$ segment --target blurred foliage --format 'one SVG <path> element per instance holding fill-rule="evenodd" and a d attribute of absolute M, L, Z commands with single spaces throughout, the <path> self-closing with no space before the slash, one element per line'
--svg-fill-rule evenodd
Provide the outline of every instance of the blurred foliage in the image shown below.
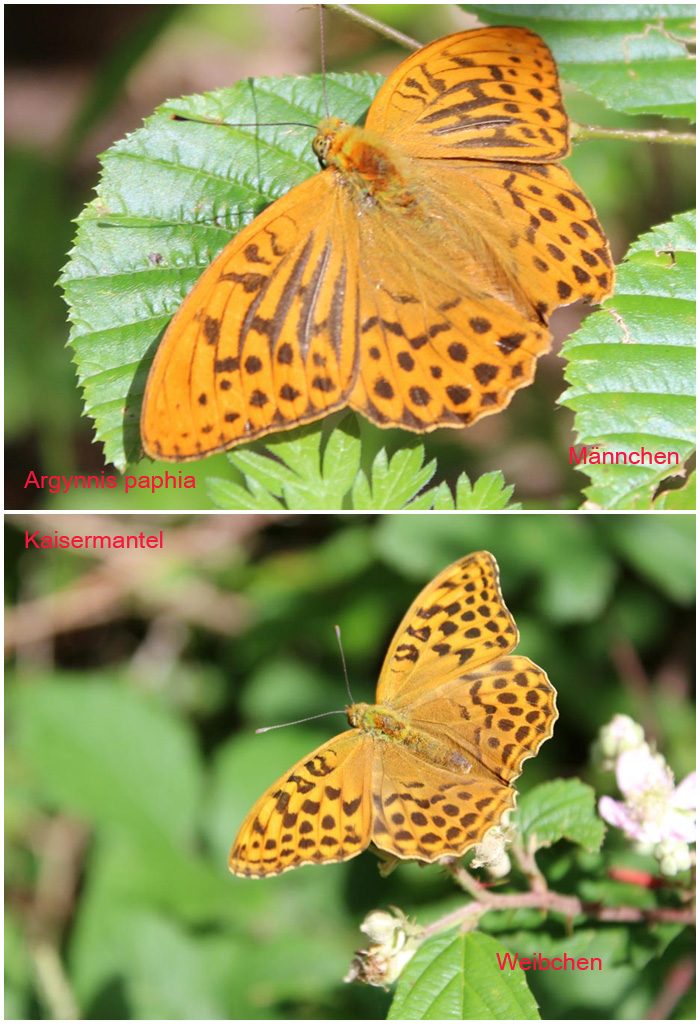
<path fill-rule="evenodd" d="M 318 23 L 315 10 L 298 10 L 292 32 L 288 26 L 290 8 L 272 5 L 179 5 L 45 8 L 39 27 L 30 8 L 14 5 L 8 16 L 8 95 L 15 118 L 9 121 L 6 157 L 7 260 L 6 341 L 6 506 L 16 508 L 183 508 L 201 508 L 205 490 L 130 496 L 119 490 L 56 494 L 24 488 L 28 470 L 49 474 L 96 473 L 104 468 L 101 445 L 94 444 L 92 424 L 80 414 L 82 406 L 68 352 L 64 305 L 54 284 L 71 243 L 72 220 L 89 199 L 97 179 L 96 153 L 137 126 L 165 97 L 234 83 L 240 63 L 253 73 L 275 75 L 283 68 L 301 73 L 319 69 Z M 567 462 L 572 415 L 560 410 L 555 418 L 550 412 L 563 389 L 561 362 L 550 356 L 542 361 L 535 384 L 519 395 L 508 413 L 476 426 L 461 440 L 434 435 L 429 454 L 453 482 L 467 466 L 470 479 L 499 470 L 516 486 L 514 499 L 536 507 L 569 507 L 578 503 L 581 477 Z M 694 162 L 689 148 L 605 141 L 578 146 L 568 163 L 577 181 L 594 202 L 619 259 L 635 236 L 693 204 Z M 328 70 L 389 68 L 405 51 L 333 10 L 326 18 Z M 361 9 L 419 39 L 434 38 L 464 25 L 466 14 L 454 5 L 361 5 Z M 619 127 L 640 121 L 609 110 L 586 94 L 567 87 L 568 112 L 579 121 Z M 566 41 L 568 5 L 533 5 L 514 9 L 511 16 L 555 21 L 557 10 L 565 12 L 559 37 Z M 74 111 L 55 139 L 56 117 L 44 114 L 55 109 L 57 98 Z M 577 324 L 574 312 L 565 311 L 554 322 L 556 335 L 566 334 Z M 199 479 L 219 476 L 226 463 L 209 460 L 195 471 Z M 473 6 L 485 20 L 501 20 L 507 5 Z M 37 95 L 42 116 L 37 118 L 29 100 Z M 78 99 L 65 83 L 82 82 Z M 655 128 L 662 119 L 647 116 L 643 126 Z M 231 64 L 223 74 L 222 51 L 230 55 Z M 291 69 L 284 61 L 290 52 L 298 58 Z M 683 25 L 687 4 L 676 11 Z M 602 6 L 607 18 L 616 5 Z M 651 17 L 649 4 L 639 17 Z"/>
<path fill-rule="evenodd" d="M 598 790 L 612 784 L 588 767 L 590 746 L 600 726 L 622 711 L 641 721 L 680 779 L 695 766 L 691 670 L 694 617 L 694 515 L 264 515 L 123 517 L 11 517 L 6 526 L 7 737 L 6 746 L 6 1019 L 57 1017 L 69 993 L 77 1015 L 89 1019 L 378 1019 L 386 1015 L 391 995 L 342 982 L 354 950 L 365 943 L 356 928 L 371 909 L 396 905 L 425 925 L 465 902 L 440 868 L 403 864 L 383 880 L 370 853 L 342 865 L 306 868 L 261 882 L 232 878 L 226 870 L 227 849 L 252 802 L 290 765 L 344 726 L 340 717 L 254 736 L 253 729 L 345 706 L 346 696 L 333 625 L 339 622 L 354 699 L 369 700 L 392 632 L 420 587 L 447 564 L 470 551 L 486 548 L 499 560 L 504 597 L 521 631 L 519 651 L 544 667 L 557 689 L 560 715 L 553 738 L 526 767 L 518 786 L 526 827 L 542 813 L 530 797 L 537 783 L 575 786 L 582 809 L 569 821 L 548 819 L 545 826 L 583 842 L 589 853 L 558 841 L 538 858 L 553 887 L 571 892 L 582 875 L 592 900 L 615 896 L 591 831 L 576 836 L 591 800 L 579 783 L 554 781 L 577 774 Z M 678 928 L 612 925 L 568 928 L 560 918 L 520 910 L 512 915 L 489 914 L 482 925 L 505 947 L 527 957 L 534 952 L 604 957 L 605 972 L 562 981 L 545 972 L 528 978 L 544 1018 L 644 1018 L 690 945 Z M 46 533 L 165 531 L 163 552 L 25 551 L 25 531 Z M 648 872 L 655 865 L 609 834 L 604 845 Z M 685 1001 L 675 1015 L 694 1016 Z M 452 937 L 450 958 L 460 955 Z"/>

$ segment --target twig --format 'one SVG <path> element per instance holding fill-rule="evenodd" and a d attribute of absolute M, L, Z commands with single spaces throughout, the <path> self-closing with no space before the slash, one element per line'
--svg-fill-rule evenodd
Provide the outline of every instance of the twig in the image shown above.
<path fill-rule="evenodd" d="M 527 892 L 501 895 L 482 889 L 474 902 L 469 903 L 426 927 L 426 935 L 436 934 L 461 923 L 475 928 L 480 917 L 489 912 L 498 910 L 537 909 L 558 914 L 567 919 L 583 916 L 601 921 L 638 923 L 642 922 L 649 923 L 670 922 L 685 925 L 694 925 L 695 915 L 692 908 L 675 908 L 661 907 L 649 910 L 632 907 L 606 907 L 599 904 L 585 902 L 574 896 L 570 896 L 549 890 L 542 892 Z"/>
<path fill-rule="evenodd" d="M 636 130 L 628 128 L 610 128 L 598 126 L 584 126 L 572 121 L 571 132 L 572 140 L 577 142 L 592 139 L 620 139 L 628 141 L 696 146 L 696 138 L 694 133 L 672 132 L 662 129 Z"/>
<path fill-rule="evenodd" d="M 50 941 L 29 941 L 29 947 L 38 987 L 51 1019 L 66 1020 L 79 1020 L 80 1016 L 76 1000 L 71 987 L 57 948 Z"/>
<path fill-rule="evenodd" d="M 443 864 L 445 868 L 452 876 L 462 889 L 469 893 L 478 900 L 481 898 L 482 887 L 478 880 L 471 874 L 467 870 L 458 858 L 454 858 Z"/>
<path fill-rule="evenodd" d="M 536 837 L 532 836 L 527 850 L 518 839 L 513 842 L 510 850 L 520 869 L 526 877 L 533 892 L 545 893 L 548 889 L 546 880 L 535 860 Z"/>
<path fill-rule="evenodd" d="M 412 50 L 419 49 L 423 44 L 416 40 L 355 9 L 349 5 L 337 4 L 325 4 L 324 7 L 329 10 L 335 10 L 341 13 L 404 47 Z"/>
<path fill-rule="evenodd" d="M 463 889 L 474 897 L 473 901 L 427 926 L 425 930 L 426 937 L 459 925 L 465 930 L 474 930 L 483 915 L 492 911 L 531 908 L 562 915 L 570 926 L 575 918 L 583 916 L 601 921 L 640 923 L 671 922 L 691 926 L 695 923 L 694 906 L 662 907 L 646 910 L 635 907 L 609 907 L 550 890 L 536 862 L 534 838 L 526 849 L 518 840 L 512 843 L 510 851 L 531 886 L 529 891 L 519 893 L 499 894 L 488 889 L 469 873 L 457 858 L 442 863 Z M 688 892 L 688 903 L 693 895 Z"/>
<path fill-rule="evenodd" d="M 49 1019 L 79 1019 L 78 1005 L 61 957 L 60 948 L 63 937 L 75 910 L 76 895 L 83 866 L 83 858 L 89 835 L 87 830 L 81 823 L 66 816 L 59 816 L 40 828 L 35 838 L 38 872 L 32 903 L 26 914 L 27 945 L 36 977 L 38 991 L 48 1013 Z"/>

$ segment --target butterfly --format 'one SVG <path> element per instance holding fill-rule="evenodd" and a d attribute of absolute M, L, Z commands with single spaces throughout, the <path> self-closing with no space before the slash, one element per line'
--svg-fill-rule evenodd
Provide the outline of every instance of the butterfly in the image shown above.
<path fill-rule="evenodd" d="M 441 572 L 416 598 L 399 626 L 386 655 L 377 686 L 376 706 L 358 702 L 345 709 L 351 728 L 318 747 L 271 786 L 248 813 L 233 844 L 229 859 L 230 871 L 244 877 L 268 877 L 305 864 L 342 862 L 356 856 L 371 844 L 395 858 L 433 862 L 443 857 L 461 857 L 514 807 L 516 794 L 511 784 L 519 775 L 524 759 L 535 755 L 543 742 L 551 736 L 557 716 L 556 694 L 544 671 L 523 656 L 508 657 L 518 643 L 518 631 L 500 593 L 497 561 L 486 551 L 465 556 Z"/>
<path fill-rule="evenodd" d="M 557 161 L 569 154 L 569 122 L 563 106 L 555 61 L 542 39 L 524 28 L 497 27 L 455 33 L 412 53 L 387 79 L 369 108 L 364 129 L 331 117 L 321 121 L 312 145 L 323 169 L 268 207 L 226 246 L 195 285 L 168 326 L 152 365 L 142 406 L 141 431 L 144 452 L 156 459 L 178 461 L 212 454 L 276 431 L 307 423 L 348 405 L 379 426 L 426 432 L 439 427 L 462 427 L 506 407 L 516 390 L 532 382 L 537 358 L 550 348 L 547 318 L 554 309 L 580 298 L 595 302 L 611 294 L 614 272 L 607 242 L 590 203 Z"/>

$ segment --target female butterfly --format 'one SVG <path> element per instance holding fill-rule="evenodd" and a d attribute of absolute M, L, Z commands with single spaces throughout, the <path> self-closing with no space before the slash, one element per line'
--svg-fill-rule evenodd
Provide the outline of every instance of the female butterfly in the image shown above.
<path fill-rule="evenodd" d="M 345 710 L 352 728 L 319 747 L 273 784 L 248 813 L 233 844 L 229 860 L 231 872 L 246 877 L 267 877 L 304 864 L 339 862 L 358 856 L 371 843 L 394 857 L 432 862 L 446 856 L 459 857 L 483 838 L 515 804 L 516 793 L 511 784 L 520 775 L 522 764 L 551 736 L 557 716 L 554 689 L 543 670 L 523 656 L 508 657 L 518 643 L 518 631 L 500 593 L 497 562 L 490 553 L 480 552 L 464 557 L 441 572 L 416 598 L 399 626 L 386 655 L 377 686 L 377 705 L 353 704 Z"/>
<path fill-rule="evenodd" d="M 307 423 L 347 405 L 380 426 L 427 432 L 441 426 L 461 427 L 506 407 L 516 390 L 532 382 L 537 357 L 549 349 L 548 316 L 557 307 L 580 298 L 597 302 L 611 293 L 613 276 L 609 247 L 590 204 L 558 162 L 569 153 L 569 123 L 563 107 L 555 62 L 541 38 L 522 28 L 487 28 L 450 35 L 411 54 L 389 77 L 370 106 L 364 129 L 328 117 L 321 122 L 312 145 L 324 169 L 280 198 L 237 235 L 206 270 L 169 325 L 152 365 L 143 402 L 140 434 L 146 454 L 174 462 L 213 454 L 275 431 Z"/>

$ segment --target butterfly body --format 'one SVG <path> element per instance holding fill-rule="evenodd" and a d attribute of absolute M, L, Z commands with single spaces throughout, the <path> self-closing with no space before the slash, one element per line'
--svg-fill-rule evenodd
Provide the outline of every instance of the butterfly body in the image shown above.
<path fill-rule="evenodd" d="M 320 123 L 313 147 L 319 159 L 336 173 L 339 186 L 350 190 L 356 203 L 358 216 L 379 207 L 383 213 L 393 210 L 402 214 L 407 209 L 415 210 L 419 206 L 417 197 L 408 187 L 406 174 L 400 154 L 392 152 L 386 142 L 376 135 L 356 126 L 349 125 L 337 119 L 329 118 Z"/>
<path fill-rule="evenodd" d="M 395 857 L 432 862 L 446 856 L 460 856 L 477 843 L 514 806 L 515 792 L 510 783 L 520 774 L 521 765 L 551 734 L 557 716 L 554 689 L 543 671 L 525 657 L 507 657 L 517 642 L 517 629 L 500 596 L 495 559 L 481 551 L 449 566 L 416 598 L 396 632 L 380 673 L 376 704 L 356 703 L 345 709 L 351 728 L 319 747 L 278 780 L 255 804 L 240 828 L 228 862 L 233 873 L 246 877 L 266 877 L 304 864 L 341 862 L 357 855 L 371 843 Z"/>
<path fill-rule="evenodd" d="M 367 733 L 379 743 L 383 741 L 397 743 L 431 765 L 437 765 L 458 772 L 470 772 L 472 765 L 468 758 L 450 745 L 445 743 L 423 731 L 412 727 L 408 718 L 385 706 L 362 704 L 356 704 L 349 707 L 346 713 L 351 725 Z"/>
<path fill-rule="evenodd" d="M 568 121 L 561 100 L 556 65 L 543 41 L 523 28 L 493 28 L 453 34 L 410 55 L 389 77 L 371 104 L 363 129 L 329 117 L 319 124 L 313 147 L 325 168 L 270 206 L 234 238 L 200 278 L 169 325 L 150 370 L 140 428 L 146 454 L 176 462 L 207 455 L 273 432 L 315 420 L 347 405 L 380 426 L 427 432 L 443 426 L 462 427 L 506 407 L 516 390 L 532 381 L 537 358 L 550 348 L 547 318 L 555 308 L 581 298 L 596 302 L 610 294 L 613 281 L 610 251 L 590 204 L 558 161 L 569 153 Z"/>

